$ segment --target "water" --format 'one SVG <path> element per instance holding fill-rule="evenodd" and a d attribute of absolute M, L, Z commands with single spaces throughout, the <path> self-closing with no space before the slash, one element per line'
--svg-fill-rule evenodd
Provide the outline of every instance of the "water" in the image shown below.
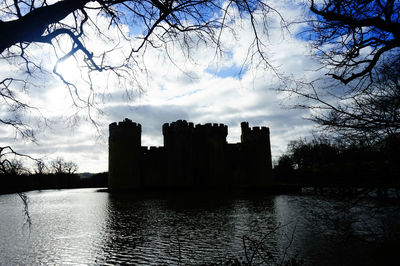
<path fill-rule="evenodd" d="M 173 199 L 146 199 L 100 192 L 94 189 L 77 189 L 73 190 L 36 191 L 27 193 L 29 198 L 29 208 L 32 224 L 27 223 L 24 215 L 22 202 L 17 195 L 0 195 L 0 265 L 25 264 L 111 264 L 144 264 L 148 265 L 173 264 L 200 264 L 225 263 L 236 259 L 243 262 L 252 261 L 253 263 L 279 265 L 293 258 L 306 264 L 331 265 L 374 265 L 396 260 L 396 251 L 392 254 L 390 248 L 397 243 L 384 238 L 399 233 L 399 213 L 391 206 L 379 206 L 369 203 L 359 205 L 343 210 L 349 206 L 347 200 L 329 199 L 300 195 L 267 196 L 260 198 L 222 199 L 205 197 L 201 200 L 190 200 L 177 197 Z M 378 210 L 372 215 L 372 210 Z"/>

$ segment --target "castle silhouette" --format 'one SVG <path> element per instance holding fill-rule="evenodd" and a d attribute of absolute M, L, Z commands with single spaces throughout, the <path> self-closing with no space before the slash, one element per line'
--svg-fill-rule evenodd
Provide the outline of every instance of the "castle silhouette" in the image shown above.
<path fill-rule="evenodd" d="M 158 147 L 141 147 L 141 125 L 126 118 L 123 122 L 111 123 L 109 127 L 109 171 L 108 184 L 110 190 L 163 188 L 224 189 L 249 188 L 267 186 L 271 181 L 271 158 L 269 128 L 265 127 L 256 127 L 250 128 L 248 122 L 241 122 L 241 142 L 232 144 L 227 142 L 228 127 L 223 124 L 202 124 L 195 125 L 184 120 L 163 124 L 162 129 L 164 140 L 164 146 Z"/>

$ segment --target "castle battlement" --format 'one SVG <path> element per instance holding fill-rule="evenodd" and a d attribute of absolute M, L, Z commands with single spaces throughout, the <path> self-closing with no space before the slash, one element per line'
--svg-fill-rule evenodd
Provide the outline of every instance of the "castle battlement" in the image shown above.
<path fill-rule="evenodd" d="M 195 132 L 197 135 L 208 136 L 214 136 L 218 135 L 224 137 L 226 137 L 228 133 L 228 127 L 225 125 L 221 123 L 222 124 L 214 123 L 207 123 L 203 125 L 199 124 L 198 123 L 195 127 Z"/>
<path fill-rule="evenodd" d="M 114 122 L 109 125 L 109 129 L 110 137 L 118 136 L 122 135 L 131 134 L 133 131 L 137 134 L 141 134 L 141 125 L 140 123 L 132 122 L 132 120 L 125 118 L 124 120 L 119 122 L 119 123 Z"/>
<path fill-rule="evenodd" d="M 264 126 L 260 127 L 254 127 L 249 131 L 253 134 L 267 135 L 268 134 L 269 136 L 269 128 Z"/>
<path fill-rule="evenodd" d="M 248 122 L 242 122 L 241 125 L 242 132 L 241 137 L 241 142 L 249 144 L 252 143 L 255 145 L 261 144 L 263 140 L 268 140 L 269 143 L 269 134 L 270 136 L 269 128 L 264 126 L 260 127 L 254 127 L 250 128 Z"/>
<path fill-rule="evenodd" d="M 168 123 L 164 123 L 162 127 L 162 130 L 164 135 L 172 133 L 193 132 L 194 128 L 194 124 L 192 122 L 188 122 L 185 120 L 177 120 L 176 122 Z"/>

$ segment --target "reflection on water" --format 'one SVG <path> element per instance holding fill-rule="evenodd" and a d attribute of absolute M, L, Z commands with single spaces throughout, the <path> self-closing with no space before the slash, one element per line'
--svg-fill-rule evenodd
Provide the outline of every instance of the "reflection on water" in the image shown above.
<path fill-rule="evenodd" d="M 285 260 L 296 256 L 307 263 L 328 264 L 376 264 L 365 254 L 371 247 L 367 245 L 361 246 L 358 240 L 343 242 L 328 237 L 343 235 L 342 228 L 329 227 L 321 220 L 330 207 L 329 202 L 306 196 L 297 195 L 285 196 L 268 196 L 261 199 L 218 199 L 205 196 L 200 200 L 190 200 L 177 197 L 173 199 L 138 199 L 128 195 L 110 194 L 91 189 L 32 192 L 28 193 L 30 201 L 29 207 L 32 220 L 32 227 L 24 225 L 23 207 L 17 195 L 0 195 L 0 265 L 19 264 L 64 264 L 71 263 L 94 264 L 200 264 L 221 263 L 234 259 L 248 259 L 252 258 L 254 262 L 279 264 Z M 364 234 L 367 227 L 351 222 L 351 219 L 365 220 L 365 210 L 350 216 L 350 221 L 343 222 L 352 233 Z M 337 213 L 337 207 L 343 202 L 335 200 L 332 209 Z M 386 222 L 394 219 L 385 214 Z M 333 213 L 328 216 L 334 218 Z"/>
<path fill-rule="evenodd" d="M 109 212 L 106 228 L 108 242 L 104 248 L 105 256 L 102 262 L 118 263 L 124 261 L 161 264 L 162 263 L 195 263 L 199 262 L 210 263 L 218 261 L 222 262 L 235 257 L 243 252 L 242 243 L 242 236 L 255 232 L 256 227 L 258 232 L 267 231 L 274 228 L 276 223 L 273 208 L 273 200 L 268 200 L 259 206 L 255 203 L 250 201 L 234 201 L 211 199 L 205 199 L 201 201 L 184 201 L 178 198 L 166 200 L 133 200 L 125 195 L 109 195 Z"/>
<path fill-rule="evenodd" d="M 105 223 L 107 214 L 107 204 L 106 195 L 80 190 L 67 190 L 63 191 L 30 192 L 28 195 L 30 201 L 29 208 L 32 220 L 31 228 L 25 224 L 21 203 L 16 195 L 6 195 L 0 196 L 1 213 L 0 222 L 1 226 L 0 231 L 1 265 L 20 264 L 66 263 L 71 262 L 93 263 L 93 257 L 97 256 L 98 252 L 103 245 Z"/>

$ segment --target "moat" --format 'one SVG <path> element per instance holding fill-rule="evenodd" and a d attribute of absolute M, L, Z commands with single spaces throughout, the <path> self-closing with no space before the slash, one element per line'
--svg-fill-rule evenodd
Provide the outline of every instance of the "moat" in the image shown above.
<path fill-rule="evenodd" d="M 348 210 L 340 219 L 336 227 L 329 227 L 330 221 L 322 220 L 326 213 L 330 218 L 349 203 L 348 199 L 327 199 L 310 195 L 272 195 L 260 197 L 215 198 L 204 196 L 200 199 L 185 200 L 179 197 L 169 198 L 145 198 L 133 197 L 128 194 L 112 194 L 94 189 L 77 189 L 73 190 L 28 191 L 30 213 L 32 220 L 31 227 L 25 223 L 22 202 L 16 194 L 0 195 L 0 265 L 24 264 L 28 265 L 49 264 L 84 264 L 95 265 L 131 263 L 149 265 L 170 264 L 175 265 L 223 263 L 236 259 L 240 260 L 253 255 L 254 244 L 258 244 L 258 251 L 253 257 L 253 263 L 266 264 L 264 260 L 278 266 L 282 261 L 292 258 L 303 260 L 306 265 L 386 265 L 383 255 L 386 251 L 387 259 L 398 259 L 398 254 L 386 249 L 382 251 L 382 247 L 389 248 L 392 242 L 385 237 L 398 234 L 400 213 L 393 211 L 392 206 L 375 203 L 364 204 Z M 370 217 L 370 208 L 379 208 L 380 212 Z M 386 242 L 372 241 L 372 237 L 383 238 Z M 382 231 L 382 225 L 388 226 Z"/>

